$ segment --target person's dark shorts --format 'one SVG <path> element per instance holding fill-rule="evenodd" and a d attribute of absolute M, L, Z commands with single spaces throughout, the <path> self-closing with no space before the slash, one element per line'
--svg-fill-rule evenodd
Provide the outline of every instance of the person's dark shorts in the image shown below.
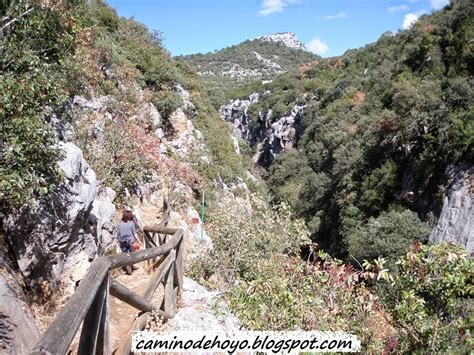
<path fill-rule="evenodd" d="M 122 251 L 122 252 L 126 252 L 128 253 L 133 252 L 133 249 L 131 243 L 127 242 L 120 242 L 120 247 Z"/>

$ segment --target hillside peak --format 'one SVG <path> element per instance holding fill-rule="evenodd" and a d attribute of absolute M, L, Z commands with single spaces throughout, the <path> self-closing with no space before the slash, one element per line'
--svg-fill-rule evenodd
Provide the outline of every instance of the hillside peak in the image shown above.
<path fill-rule="evenodd" d="M 271 34 L 255 38 L 264 41 L 271 42 L 280 43 L 290 48 L 301 49 L 306 50 L 306 48 L 303 43 L 299 40 L 295 33 L 291 32 L 281 32 L 283 33 L 279 33 Z"/>

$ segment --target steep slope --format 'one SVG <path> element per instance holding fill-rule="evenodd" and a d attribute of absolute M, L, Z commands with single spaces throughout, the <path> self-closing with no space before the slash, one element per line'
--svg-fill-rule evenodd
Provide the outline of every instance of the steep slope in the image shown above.
<path fill-rule="evenodd" d="M 46 3 L 32 6 L 31 11 L 16 22 L 3 43 L 1 88 L 3 94 L 0 99 L 2 164 L 0 184 L 0 203 L 2 223 L 22 271 L 34 285 L 44 280 L 56 284 L 61 274 L 83 259 L 92 258 L 107 251 L 112 238 L 110 230 L 114 217 L 114 199 L 124 202 L 128 196 L 142 193 L 141 186 L 164 178 L 191 187 L 191 194 L 196 193 L 205 181 L 219 178 L 229 182 L 245 172 L 241 157 L 236 154 L 226 125 L 209 103 L 195 75 L 187 67 L 172 60 L 155 34 L 149 33 L 146 27 L 132 20 L 119 18 L 109 7 L 100 3 L 92 10 L 86 5 L 67 6 L 61 3 L 52 5 Z M 12 18 L 25 11 L 29 4 L 11 5 L 6 14 Z"/>
<path fill-rule="evenodd" d="M 247 140 L 254 150 L 254 161 L 265 167 L 270 167 L 268 183 L 276 199 L 287 201 L 309 222 L 314 240 L 333 252 L 344 256 L 350 253 L 358 258 L 393 257 L 415 240 L 426 240 L 430 229 L 422 222 L 440 214 L 440 201 L 450 182 L 446 173 L 449 165 L 472 164 L 473 122 L 473 91 L 474 55 L 471 38 L 474 32 L 473 3 L 465 0 L 457 0 L 440 12 L 421 17 L 410 30 L 398 34 L 386 33 L 375 43 L 360 49 L 348 51 L 345 55 L 300 66 L 297 73 L 283 75 L 259 87 L 248 87 L 220 109 L 221 115 L 235 127 L 236 136 Z M 410 220 L 415 229 L 403 224 L 402 220 Z M 377 243 L 376 251 L 368 247 L 369 243 Z M 405 240 L 395 237 L 404 234 Z"/>
<path fill-rule="evenodd" d="M 395 258 L 409 243 L 429 233 L 429 227 L 414 213 L 425 186 L 437 182 L 436 172 L 450 162 L 466 162 L 465 168 L 453 170 L 454 183 L 448 189 L 446 226 L 458 216 L 465 221 L 470 213 L 457 213 L 458 202 L 473 207 L 458 195 L 469 190 L 469 126 L 463 127 L 471 111 L 472 48 L 469 41 L 473 27 L 469 7 L 460 2 L 429 20 L 430 24 L 332 60 L 307 64 L 262 86 L 260 81 L 237 87 L 241 99 L 220 111 L 234 123 L 235 133 L 259 148 L 256 162 L 269 167 L 269 184 L 275 196 L 291 203 L 310 226 L 285 203 L 270 205 L 264 187 L 245 169 L 248 146 L 230 138 L 228 124 L 220 119 L 195 72 L 185 63 L 170 58 L 157 35 L 131 19 L 120 18 L 102 2 L 92 9 L 73 1 L 4 2 L 0 8 L 2 21 L 20 17 L 3 33 L 0 86 L 0 218 L 6 235 L 0 234 L 0 352 L 27 353 L 39 334 L 28 307 L 33 303 L 37 323 L 43 331 L 63 301 L 82 280 L 93 258 L 117 251 L 112 234 L 123 205 L 131 206 L 139 227 L 159 221 L 163 198 L 168 195 L 172 210 L 168 226 L 183 228 L 186 274 L 201 283 L 224 291 L 218 296 L 187 280 L 182 307 L 168 329 L 213 328 L 232 330 L 240 326 L 231 318 L 216 317 L 214 306 L 224 300 L 239 317 L 240 324 L 251 330 L 339 330 L 355 332 L 367 353 L 469 352 L 471 323 L 467 316 L 472 308 L 472 262 L 460 248 L 447 244 L 414 246 L 406 256 Z M 309 234 L 336 250 L 323 228 L 352 242 L 353 254 L 362 260 L 351 265 L 331 257 L 308 239 Z M 196 208 L 205 189 L 206 217 L 205 234 Z M 139 290 L 143 269 L 127 279 Z M 362 261 L 368 251 L 368 260 L 389 251 L 388 260 Z M 405 202 L 386 208 L 403 190 Z M 124 320 L 119 311 L 115 318 L 116 323 Z M 392 273 L 396 258 L 401 266 Z M 408 65 L 414 57 L 422 64 Z M 150 318 L 150 329 L 158 330 Z M 134 316 L 125 309 L 123 315 Z"/>
<path fill-rule="evenodd" d="M 227 124 L 221 121 L 218 113 L 211 105 L 196 74 L 185 64 L 174 61 L 163 47 L 159 36 L 134 20 L 121 18 L 110 7 L 99 1 L 92 8 L 81 1 L 10 2 L 0 8 L 2 20 L 6 25 L 1 44 L 0 73 L 0 199 L 1 242 L 0 269 L 9 271 L 0 275 L 0 285 L 6 304 L 2 309 L 0 343 L 7 339 L 6 350 L 19 351 L 21 338 L 30 337 L 32 346 L 38 335 L 37 327 L 26 324 L 24 332 L 12 337 L 10 333 L 21 327 L 19 320 L 32 320 L 30 311 L 26 306 L 19 312 L 18 305 L 23 304 L 21 288 L 25 290 L 25 302 L 37 310 L 37 324 L 47 325 L 63 299 L 68 297 L 81 281 L 94 259 L 108 253 L 116 253 L 115 225 L 123 205 L 132 206 L 141 227 L 148 212 L 146 204 L 161 207 L 162 196 L 169 196 L 175 222 L 186 231 L 186 240 L 192 242 L 198 236 L 186 226 L 197 214 L 193 206 L 205 187 L 214 187 L 215 179 L 229 185 L 245 176 L 246 167 L 241 156 L 236 154 Z"/>
<path fill-rule="evenodd" d="M 300 65 L 319 59 L 320 57 L 305 50 L 304 46 L 297 38 L 295 34 L 287 32 L 264 36 L 249 40 L 236 45 L 225 48 L 213 53 L 197 54 L 176 57 L 176 59 L 189 63 L 196 68 L 198 73 L 215 103 L 221 103 L 226 96 L 225 91 L 232 89 L 236 86 L 254 81 L 271 80 L 275 75 L 294 70 Z"/>

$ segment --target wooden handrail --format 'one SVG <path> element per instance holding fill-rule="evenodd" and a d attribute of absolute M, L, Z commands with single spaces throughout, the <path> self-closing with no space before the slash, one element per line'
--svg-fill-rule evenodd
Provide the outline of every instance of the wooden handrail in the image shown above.
<path fill-rule="evenodd" d="M 110 294 L 140 310 L 147 312 L 134 321 L 134 327 L 143 328 L 148 312 L 155 311 L 165 319 L 173 318 L 177 302 L 177 296 L 181 294 L 183 286 L 183 241 L 184 230 L 176 228 L 166 228 L 171 212 L 168 204 L 165 198 L 164 205 L 163 221 L 156 226 L 145 226 L 144 231 L 151 239 L 154 234 L 172 235 L 164 244 L 158 246 L 153 242 L 153 247 L 130 253 L 124 253 L 98 258 L 92 264 L 87 274 L 67 303 L 31 351 L 32 354 L 66 354 L 79 328 L 83 324 L 80 340 L 78 354 L 108 354 L 108 298 Z M 134 264 L 142 261 L 151 260 L 162 255 L 162 261 L 151 276 L 143 296 L 138 295 L 113 279 L 109 275 L 109 271 L 113 269 Z M 152 297 L 161 281 L 164 285 L 165 293 L 160 308 L 150 303 Z M 123 348 L 130 350 L 130 342 L 127 338 Z"/>
<path fill-rule="evenodd" d="M 184 233 L 183 229 L 178 229 L 171 239 L 166 243 L 158 247 L 150 248 L 135 252 L 131 253 L 124 253 L 112 255 L 107 257 L 110 261 L 111 265 L 111 269 L 113 269 L 129 265 L 132 265 L 136 263 L 154 258 L 167 253 L 174 248 L 180 243 Z"/>

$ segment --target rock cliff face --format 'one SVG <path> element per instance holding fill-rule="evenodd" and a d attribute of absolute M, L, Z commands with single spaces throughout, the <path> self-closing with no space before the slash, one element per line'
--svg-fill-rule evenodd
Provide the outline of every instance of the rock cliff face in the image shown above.
<path fill-rule="evenodd" d="M 53 287 L 58 285 L 61 280 L 68 280 L 68 276 L 75 273 L 77 267 L 83 268 L 85 263 L 91 261 L 100 253 L 105 251 L 112 241 L 111 235 L 113 223 L 115 218 L 115 208 L 113 202 L 115 194 L 111 189 L 101 191 L 100 187 L 95 174 L 83 157 L 82 152 L 76 145 L 70 142 L 60 142 L 59 145 L 64 153 L 64 157 L 59 163 L 60 169 L 65 176 L 63 181 L 51 198 L 36 201 L 33 207 L 23 210 L 19 213 L 7 216 L 3 221 L 3 225 L 22 274 L 30 281 L 32 287 L 46 280 Z"/>
<path fill-rule="evenodd" d="M 218 302 L 218 292 L 211 292 L 189 278 L 185 277 L 183 291 L 182 304 L 174 318 L 168 321 L 163 329 L 155 329 L 151 324 L 148 328 L 152 331 L 209 331 L 229 334 L 241 330 L 240 322 L 229 310 L 227 305 L 223 302 Z M 219 315 L 216 315 L 215 308 L 219 309 Z"/>
<path fill-rule="evenodd" d="M 253 158 L 254 163 L 264 167 L 270 166 L 276 156 L 284 150 L 295 146 L 302 132 L 301 124 L 302 112 L 306 106 L 295 104 L 290 112 L 280 117 L 274 117 L 271 110 L 264 112 L 259 112 L 257 122 L 252 123 L 249 114 L 249 107 L 258 101 L 259 97 L 258 93 L 254 93 L 246 99 L 241 100 L 239 99 L 230 101 L 227 105 L 222 106 L 219 111 L 223 119 L 231 123 L 233 127 L 233 134 L 236 139 L 245 139 L 255 151 Z"/>
<path fill-rule="evenodd" d="M 448 172 L 451 181 L 451 185 L 447 190 L 444 199 L 443 207 L 437 224 L 430 236 L 430 241 L 437 243 L 445 241 L 461 245 L 465 248 L 471 256 L 474 256 L 474 167 L 460 166 L 456 167 L 451 167 Z"/>

